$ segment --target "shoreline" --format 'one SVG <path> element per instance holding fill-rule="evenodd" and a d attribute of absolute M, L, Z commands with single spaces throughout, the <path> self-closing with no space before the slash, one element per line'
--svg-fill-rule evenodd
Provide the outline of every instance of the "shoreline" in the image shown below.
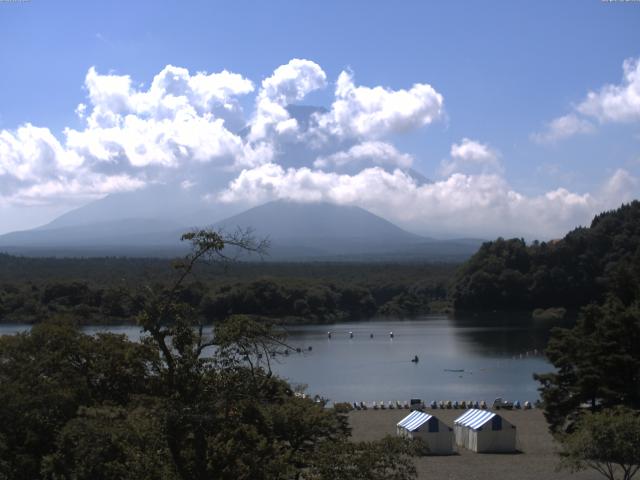
<path fill-rule="evenodd" d="M 501 410 L 495 411 L 517 427 L 516 445 L 519 452 L 511 454 L 498 454 L 476 453 L 458 447 L 456 454 L 448 456 L 434 456 L 418 457 L 414 459 L 418 474 L 418 479 L 479 480 L 492 478 L 509 480 L 513 479 L 534 480 L 542 478 L 546 480 L 594 480 L 602 477 L 595 471 L 585 471 L 574 473 L 556 470 L 559 460 L 557 453 L 558 445 L 549 434 L 542 410 L 538 409 L 524 410 Z M 363 411 L 351 411 L 348 415 L 353 441 L 369 441 L 378 440 L 387 435 L 396 436 L 396 423 L 409 414 L 409 410 L 369 410 Z M 453 421 L 464 413 L 465 409 L 425 409 L 425 411 L 437 417 L 449 426 L 453 428 Z"/>

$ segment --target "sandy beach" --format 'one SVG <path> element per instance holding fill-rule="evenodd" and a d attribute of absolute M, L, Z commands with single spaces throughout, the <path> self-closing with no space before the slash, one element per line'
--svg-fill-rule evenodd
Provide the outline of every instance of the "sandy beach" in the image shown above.
<path fill-rule="evenodd" d="M 440 457 L 434 456 L 422 457 L 415 460 L 419 479 L 477 480 L 488 479 L 542 479 L 548 480 L 575 479 L 588 480 L 602 478 L 596 471 L 585 471 L 572 474 L 567 471 L 556 471 L 559 460 L 555 452 L 557 446 L 548 432 L 547 426 L 541 410 L 526 410 L 498 411 L 501 415 L 517 427 L 517 447 L 520 453 L 510 454 L 479 454 L 460 448 L 456 455 Z M 367 441 L 379 439 L 388 434 L 395 435 L 395 427 L 397 422 L 410 412 L 407 410 L 392 410 L 352 411 L 349 416 L 354 441 Z M 465 410 L 437 410 L 428 411 L 450 426 Z"/>

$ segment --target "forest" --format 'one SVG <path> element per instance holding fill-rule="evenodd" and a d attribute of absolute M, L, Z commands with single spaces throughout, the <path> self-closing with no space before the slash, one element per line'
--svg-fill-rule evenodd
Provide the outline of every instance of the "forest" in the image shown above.
<path fill-rule="evenodd" d="M 447 309 L 447 286 L 457 265 L 446 263 L 389 264 L 337 263 L 279 263 L 254 261 L 229 264 L 198 264 L 191 278 L 180 288 L 179 297 L 194 308 L 195 315 L 211 322 L 223 319 L 232 314 L 256 315 L 289 323 L 333 322 L 348 319 L 359 319 L 380 315 L 409 316 Z M 174 280 L 176 273 L 171 262 L 165 259 L 112 258 L 29 258 L 0 254 L 0 323 L 37 323 L 51 316 L 71 316 L 82 324 L 111 324 L 130 323 L 140 311 L 149 292 L 166 290 Z"/>
<path fill-rule="evenodd" d="M 636 295 L 640 279 L 640 201 L 634 201 L 615 210 L 601 213 L 594 218 L 589 227 L 576 228 L 561 239 L 544 242 L 534 242 L 528 245 L 523 239 L 499 239 L 483 244 L 477 253 L 457 271 L 449 292 L 453 307 L 457 310 L 526 310 L 560 308 L 576 311 L 583 306 L 593 303 L 602 303 L 610 294 L 627 303 Z"/>
<path fill-rule="evenodd" d="M 489 241 L 467 264 L 291 264 L 227 263 L 223 253 L 226 239 L 209 230 L 184 235 L 194 251 L 181 261 L 125 259 L 36 259 L 0 256 L 0 314 L 3 320 L 36 323 L 31 330 L 0 338 L 0 479 L 247 479 L 274 478 L 407 480 L 417 478 L 412 456 L 425 454 L 424 445 L 391 438 L 369 443 L 352 442 L 344 405 L 326 409 L 323 403 L 299 396 L 270 370 L 270 360 L 290 348 L 276 321 L 330 321 L 384 314 L 409 315 L 454 305 L 456 309 L 522 309 L 560 307 L 580 309 L 574 328 L 554 329 L 545 353 L 556 371 L 537 374 L 545 417 L 572 466 L 601 457 L 593 450 L 593 429 L 602 433 L 601 422 L 626 425 L 624 440 L 616 431 L 605 443 L 630 454 L 620 461 L 637 465 L 640 398 L 640 201 L 597 216 L 589 228 L 576 229 L 561 240 L 527 245 L 522 239 Z M 84 323 L 137 322 L 144 334 L 139 344 L 113 333 L 84 334 L 77 326 Z M 215 337 L 207 337 L 203 326 L 216 320 Z M 258 250 L 250 237 L 237 242 L 242 248 Z M 208 347 L 215 347 L 214 355 L 202 355 Z"/>

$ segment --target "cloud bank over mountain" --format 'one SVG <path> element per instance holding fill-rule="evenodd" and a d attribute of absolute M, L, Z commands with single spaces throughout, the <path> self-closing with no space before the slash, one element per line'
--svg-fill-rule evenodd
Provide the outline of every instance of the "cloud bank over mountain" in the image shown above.
<path fill-rule="evenodd" d="M 324 201 L 360 206 L 416 232 L 434 235 L 450 234 L 476 236 L 514 235 L 554 237 L 577 225 L 586 223 L 593 214 L 631 199 L 638 190 L 638 179 L 624 169 L 614 170 L 597 191 L 581 193 L 559 188 L 536 194 L 520 192 L 510 185 L 498 148 L 480 140 L 465 137 L 451 146 L 449 158 L 440 161 L 440 180 L 421 183 L 409 170 L 416 163 L 413 155 L 396 146 L 404 133 L 415 132 L 445 119 L 445 97 L 429 83 L 417 83 L 401 88 L 358 85 L 354 72 L 345 69 L 332 82 L 319 64 L 307 59 L 291 59 L 258 84 L 243 75 L 225 70 L 216 73 L 196 72 L 167 64 L 145 87 L 128 76 L 88 69 L 84 84 L 88 99 L 74 109 L 84 124 L 80 129 L 66 128 L 58 139 L 49 128 L 26 124 L 0 131 L 0 205 L 14 208 L 26 205 L 79 205 L 111 193 L 138 190 L 154 184 L 175 183 L 183 186 L 203 185 L 209 190 L 201 196 L 208 202 L 250 206 L 276 199 L 310 202 Z M 627 122 L 640 119 L 640 68 L 637 60 L 624 62 L 624 79 L 621 85 L 609 85 L 589 94 L 571 113 L 551 122 L 547 131 L 537 134 L 535 141 L 553 141 L 592 129 L 594 122 Z M 309 110 L 304 117 L 292 114 L 291 105 L 301 105 L 312 91 L 333 89 L 333 100 L 326 109 Z M 253 105 L 253 111 L 245 112 L 242 106 Z"/>

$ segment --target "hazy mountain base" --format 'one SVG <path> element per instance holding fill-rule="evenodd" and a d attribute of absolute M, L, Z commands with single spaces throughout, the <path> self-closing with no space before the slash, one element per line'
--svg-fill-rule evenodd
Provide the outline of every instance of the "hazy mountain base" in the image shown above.
<path fill-rule="evenodd" d="M 264 259 L 270 261 L 307 261 L 311 260 L 362 261 L 461 261 L 470 257 L 482 243 L 474 239 L 435 240 L 410 233 L 383 219 L 358 207 L 321 203 L 300 203 L 277 201 L 256 207 L 213 224 L 214 229 L 231 232 L 239 228 L 252 230 L 255 236 L 269 239 L 272 245 Z M 119 218 L 110 208 L 94 206 L 95 217 L 84 211 L 93 209 L 87 206 L 65 215 L 43 227 L 31 230 L 0 235 L 0 250 L 8 253 L 35 256 L 102 256 L 173 257 L 185 255 L 187 248 L 179 242 L 181 234 L 194 228 L 211 225 L 210 219 L 217 217 L 212 210 L 209 217 L 203 212 L 197 216 L 190 214 L 181 219 L 175 217 L 175 207 L 169 208 L 165 217 L 135 217 L 137 209 L 118 208 Z M 101 203 L 121 205 L 114 200 L 103 199 Z"/>

